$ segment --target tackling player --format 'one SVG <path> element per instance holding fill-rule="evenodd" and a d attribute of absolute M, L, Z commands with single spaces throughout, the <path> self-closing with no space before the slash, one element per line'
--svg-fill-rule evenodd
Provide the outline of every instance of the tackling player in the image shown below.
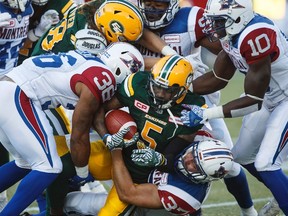
<path fill-rule="evenodd" d="M 102 63 L 100 59 L 86 52 L 74 51 L 70 51 L 72 52 L 55 55 L 46 55 L 30 58 L 21 65 L 15 68 L 0 80 L 0 88 L 7 93 L 2 95 L 0 101 L 7 107 L 0 112 L 1 132 L 0 140 L 16 161 L 12 161 L 0 167 L 0 191 L 7 189 L 18 181 L 23 178 L 14 195 L 10 201 L 0 214 L 2 216 L 12 216 L 19 215 L 59 174 L 62 169 L 62 164 L 57 152 L 52 128 L 43 111 L 44 110 L 57 107 L 60 105 L 68 109 L 74 109 L 72 120 L 71 147 L 79 143 L 84 146 L 87 146 L 87 152 L 90 148 L 89 137 L 90 128 L 93 127 L 95 113 L 99 108 L 103 102 L 110 99 L 116 90 L 116 84 L 122 82 L 108 67 Z M 131 72 L 126 70 L 121 72 L 125 73 Z M 12 127 L 16 121 L 17 127 Z M 7 108 L 10 112 L 7 116 Z"/>
<path fill-rule="evenodd" d="M 288 101 L 288 90 L 287 86 L 288 74 L 288 39 L 280 29 L 269 19 L 259 14 L 254 13 L 251 0 L 222 1 L 212 0 L 208 2 L 204 16 L 207 20 L 205 29 L 208 36 L 213 40 L 220 40 L 223 49 L 217 57 L 213 70 L 193 81 L 194 91 L 201 94 L 206 94 L 225 87 L 237 69 L 245 74 L 244 87 L 244 95 L 221 106 L 205 109 L 199 107 L 191 106 L 192 111 L 184 111 L 182 119 L 185 124 L 195 126 L 194 122 L 195 118 L 204 121 L 216 118 L 231 118 L 244 116 L 239 137 L 232 151 L 236 161 L 243 165 L 253 175 L 270 189 L 284 214 L 288 216 L 288 178 L 281 168 L 281 164 L 287 159 L 288 147 L 287 143 Z"/>

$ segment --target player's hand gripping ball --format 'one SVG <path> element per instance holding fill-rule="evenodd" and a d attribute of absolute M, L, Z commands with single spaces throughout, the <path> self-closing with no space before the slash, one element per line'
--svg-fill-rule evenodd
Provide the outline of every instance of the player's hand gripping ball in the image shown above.
<path fill-rule="evenodd" d="M 105 117 L 105 123 L 106 127 L 110 134 L 114 134 L 118 132 L 119 130 L 130 127 L 130 130 L 124 135 L 124 139 L 128 139 L 126 140 L 132 139 L 133 135 L 137 132 L 137 127 L 136 123 L 132 117 L 129 113 L 123 110 L 120 110 L 116 109 L 118 110 L 113 110 L 108 112 Z"/>

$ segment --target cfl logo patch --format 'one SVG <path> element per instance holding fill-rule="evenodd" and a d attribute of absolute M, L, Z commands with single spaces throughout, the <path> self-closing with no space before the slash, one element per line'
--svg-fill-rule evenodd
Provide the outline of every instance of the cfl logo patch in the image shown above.
<path fill-rule="evenodd" d="M 119 22 L 115 21 L 110 23 L 110 27 L 114 33 L 123 33 L 124 29 L 123 27 Z"/>

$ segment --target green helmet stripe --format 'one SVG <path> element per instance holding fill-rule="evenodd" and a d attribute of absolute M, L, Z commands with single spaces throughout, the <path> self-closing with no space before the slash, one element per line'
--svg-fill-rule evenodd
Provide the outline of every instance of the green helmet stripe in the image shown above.
<path fill-rule="evenodd" d="M 165 80 L 168 80 L 170 73 L 175 65 L 183 58 L 179 57 L 181 56 L 175 55 L 171 57 L 170 57 L 163 66 L 161 71 L 160 72 L 159 77 L 160 77 Z"/>

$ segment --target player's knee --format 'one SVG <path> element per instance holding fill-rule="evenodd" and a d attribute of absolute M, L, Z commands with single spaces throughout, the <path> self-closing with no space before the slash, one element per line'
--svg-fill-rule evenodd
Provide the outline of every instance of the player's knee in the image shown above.
<path fill-rule="evenodd" d="M 235 162 L 234 161 L 233 166 L 232 168 L 227 175 L 226 174 L 225 178 L 231 178 L 239 175 L 240 171 L 241 171 L 241 167 L 240 164 L 239 164 Z"/>

